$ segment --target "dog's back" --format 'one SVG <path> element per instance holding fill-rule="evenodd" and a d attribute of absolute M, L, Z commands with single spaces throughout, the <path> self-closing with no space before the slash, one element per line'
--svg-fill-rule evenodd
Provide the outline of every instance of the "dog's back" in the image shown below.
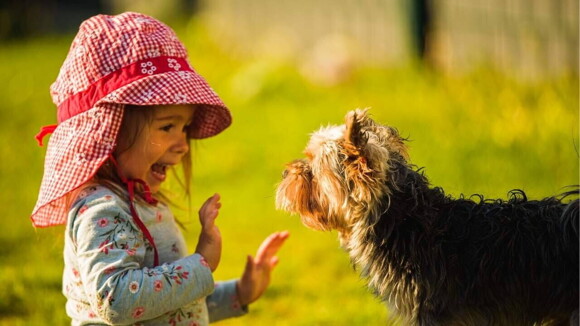
<path fill-rule="evenodd" d="M 535 323 L 556 324 L 569 320 L 578 306 L 579 258 L 578 245 L 578 199 L 563 205 L 562 198 L 578 194 L 578 189 L 557 197 L 552 197 L 541 200 L 527 200 L 523 191 L 512 191 L 509 200 L 473 200 L 468 198 L 452 199 L 439 188 L 430 188 L 426 179 L 420 172 L 408 170 L 398 172 L 398 177 L 403 179 L 390 196 L 389 207 L 375 226 L 373 233 L 382 238 L 382 245 L 374 248 L 385 256 L 375 255 L 376 260 L 392 263 L 386 269 L 399 275 L 390 279 L 407 285 L 389 284 L 388 292 L 414 284 L 417 295 L 407 301 L 406 311 L 416 311 L 415 321 L 422 325 L 484 324 L 499 325 L 531 325 Z"/>
<path fill-rule="evenodd" d="M 462 199 L 450 202 L 451 208 L 440 216 L 449 227 L 448 237 L 443 236 L 444 241 L 450 242 L 445 250 L 458 254 L 457 261 L 452 258 L 444 258 L 449 265 L 458 264 L 456 277 L 464 280 L 456 285 L 462 289 L 464 298 L 458 297 L 458 305 L 486 313 L 502 322 L 496 324 L 531 324 L 535 322 L 554 323 L 558 324 L 569 319 L 573 311 L 578 308 L 579 261 L 578 214 L 578 199 L 564 205 L 561 200 L 567 196 L 552 197 L 541 200 L 527 200 L 524 191 L 512 191 L 509 201 L 492 200 L 483 200 L 478 203 Z M 452 312 L 456 309 L 450 306 Z"/>

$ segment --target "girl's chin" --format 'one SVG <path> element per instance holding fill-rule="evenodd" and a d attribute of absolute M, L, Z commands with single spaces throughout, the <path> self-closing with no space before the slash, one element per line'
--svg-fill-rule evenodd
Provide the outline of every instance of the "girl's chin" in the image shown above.
<path fill-rule="evenodd" d="M 147 184 L 149 187 L 151 193 L 154 194 L 158 192 L 160 188 L 161 184 L 160 182 L 147 182 Z"/>
<path fill-rule="evenodd" d="M 151 193 L 154 194 L 158 192 L 161 186 L 162 182 L 154 178 L 149 177 L 144 180 L 149 188 Z"/>

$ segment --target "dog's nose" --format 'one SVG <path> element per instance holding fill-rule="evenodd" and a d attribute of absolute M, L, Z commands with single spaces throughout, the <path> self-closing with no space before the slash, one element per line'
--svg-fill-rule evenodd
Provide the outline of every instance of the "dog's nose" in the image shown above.
<path fill-rule="evenodd" d="M 282 174 L 282 178 L 285 179 L 288 174 L 288 170 L 284 170 Z"/>

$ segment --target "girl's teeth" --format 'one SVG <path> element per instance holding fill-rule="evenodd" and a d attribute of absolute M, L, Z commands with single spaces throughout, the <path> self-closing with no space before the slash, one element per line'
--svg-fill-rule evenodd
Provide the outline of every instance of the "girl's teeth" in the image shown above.
<path fill-rule="evenodd" d="M 161 176 L 165 175 L 167 167 L 167 165 L 163 164 L 157 164 L 157 163 L 153 165 L 151 169 L 153 173 L 157 174 L 157 175 Z"/>

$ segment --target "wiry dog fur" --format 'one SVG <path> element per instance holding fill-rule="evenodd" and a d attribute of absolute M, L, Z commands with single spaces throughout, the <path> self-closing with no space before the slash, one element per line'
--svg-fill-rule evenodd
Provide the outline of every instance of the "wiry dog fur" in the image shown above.
<path fill-rule="evenodd" d="M 375 123 L 365 111 L 357 110 L 347 114 L 345 125 L 324 128 L 314 133 L 305 151 L 306 159 L 296 160 L 288 165 L 277 191 L 277 207 L 298 214 L 305 225 L 318 230 L 337 230 L 342 244 L 377 296 L 389 304 L 396 314 L 407 323 L 419 325 L 566 325 L 577 318 L 579 299 L 578 199 L 563 204 L 563 198 L 578 195 L 578 187 L 562 195 L 541 200 L 528 200 L 522 190 L 511 191 L 509 200 L 488 200 L 481 196 L 453 199 L 440 188 L 430 186 L 422 171 L 409 163 L 405 144 L 396 129 Z"/>

